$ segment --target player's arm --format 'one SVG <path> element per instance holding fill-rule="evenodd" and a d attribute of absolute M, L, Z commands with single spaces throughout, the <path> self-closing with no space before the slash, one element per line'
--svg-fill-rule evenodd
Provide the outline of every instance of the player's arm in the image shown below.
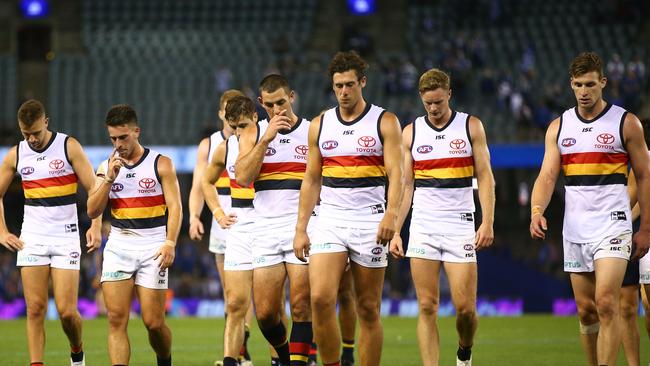
<path fill-rule="evenodd" d="M 397 229 L 397 221 L 400 204 L 402 200 L 403 190 L 403 162 L 402 133 L 397 117 L 392 113 L 386 112 L 381 116 L 380 127 L 380 132 L 383 139 L 384 159 L 384 163 L 388 180 L 388 198 L 386 211 L 379 226 L 377 236 L 377 243 L 384 244 L 388 244 L 393 237 Z"/>
<path fill-rule="evenodd" d="M 495 183 L 490 162 L 490 154 L 488 148 L 486 134 L 482 122 L 477 118 L 472 116 L 469 120 L 469 130 L 473 153 L 475 173 L 478 183 L 479 203 L 480 201 L 482 216 L 482 222 L 476 234 L 476 249 L 480 249 L 491 245 L 494 238 L 493 226 L 494 222 L 495 196 Z"/>
<path fill-rule="evenodd" d="M 95 175 L 91 164 L 80 143 L 72 137 L 68 137 L 66 141 L 67 154 L 73 169 L 81 184 L 87 192 L 90 192 L 93 188 L 95 184 Z M 86 237 L 88 252 L 91 252 L 96 249 L 101 245 L 101 234 L 102 214 L 92 219 L 91 226 L 86 233 Z"/>
<path fill-rule="evenodd" d="M 205 201 L 211 211 L 213 216 L 222 228 L 230 227 L 236 220 L 236 216 L 232 214 L 227 215 L 221 206 L 218 197 L 218 193 L 214 186 L 217 181 L 226 168 L 225 165 L 227 139 L 217 146 L 210 162 L 206 166 L 201 181 L 201 187 Z"/>
<path fill-rule="evenodd" d="M 318 144 L 318 138 L 321 122 L 321 115 L 314 118 L 310 124 L 308 134 L 308 156 L 305 174 L 302 182 L 300 192 L 298 217 L 296 227 L 296 233 L 294 239 L 294 253 L 300 260 L 305 261 L 305 257 L 309 256 L 309 248 L 310 242 L 307 233 L 307 227 L 313 211 L 319 199 L 322 183 L 322 156 Z"/>
<path fill-rule="evenodd" d="M 636 178 L 633 170 L 630 169 L 627 182 L 628 191 L 628 195 L 630 200 L 630 204 L 632 207 L 631 214 L 632 212 L 632 222 L 639 218 L 640 214 L 640 210 L 637 199 L 637 191 Z"/>
<path fill-rule="evenodd" d="M 0 244 L 8 249 L 12 251 L 21 250 L 24 244 L 17 236 L 9 232 L 6 224 L 4 212 L 3 201 L 4 196 L 12 181 L 16 171 L 17 157 L 17 146 L 13 146 L 4 158 L 1 166 L 0 167 Z"/>
<path fill-rule="evenodd" d="M 628 113 L 626 116 L 623 127 L 623 136 L 625 143 L 636 179 L 637 189 L 637 198 L 640 211 L 640 217 L 641 221 L 639 230 L 634 236 L 634 242 L 636 248 L 633 254 L 632 258 L 638 258 L 642 257 L 647 253 L 650 246 L 650 160 L 647 146 L 644 139 L 643 128 L 639 120 L 635 115 Z"/>
<path fill-rule="evenodd" d="M 182 207 L 179 186 L 175 169 L 170 158 L 164 156 L 160 156 L 157 162 L 157 168 L 160 179 L 168 214 L 166 230 L 167 231 L 165 243 L 160 247 L 154 257 L 154 260 L 160 257 L 159 265 L 162 270 L 172 265 L 175 255 L 175 248 L 182 221 Z"/>
<path fill-rule="evenodd" d="M 552 196 L 559 173 L 561 165 L 561 158 L 559 149 L 557 145 L 557 140 L 559 132 L 560 121 L 559 118 L 551 122 L 547 130 L 545 140 L 545 152 L 540 172 L 535 182 L 531 196 L 531 217 L 530 232 L 532 237 L 543 239 L 547 228 L 546 218 L 544 216 L 544 212 L 548 205 Z"/>
<path fill-rule="evenodd" d="M 259 174 L 268 145 L 277 135 L 278 131 L 283 130 L 290 130 L 292 126 L 292 122 L 290 118 L 285 115 L 286 110 L 283 110 L 270 119 L 267 128 L 263 134 L 257 142 L 257 136 L 259 127 L 256 123 L 254 128 L 245 128 L 240 135 L 239 148 L 239 154 L 236 163 L 235 168 L 237 183 L 242 186 L 248 186 L 256 179 Z"/>
<path fill-rule="evenodd" d="M 88 192 L 87 209 L 88 216 L 92 219 L 99 217 L 103 212 L 108 204 L 110 190 L 112 185 L 125 161 L 123 158 L 119 157 L 114 149 L 108 160 L 101 163 L 97 170 L 94 187 Z"/>
<path fill-rule="evenodd" d="M 204 204 L 204 198 L 202 188 L 202 176 L 208 161 L 209 147 L 210 142 L 209 138 L 204 138 L 199 144 L 197 152 L 197 157 L 193 173 L 192 184 L 189 196 L 189 202 L 188 202 L 190 218 L 189 219 L 189 235 L 192 240 L 200 240 L 204 232 L 203 224 L 200 219 Z"/>
<path fill-rule="evenodd" d="M 414 179 L 413 160 L 411 151 L 413 135 L 413 122 L 405 127 L 402 133 L 402 145 L 404 157 L 403 160 L 403 178 L 404 190 L 397 217 L 397 225 L 395 233 L 390 243 L 390 253 L 396 258 L 404 258 L 403 246 L 400 234 L 401 230 L 412 204 L 414 189 Z"/>

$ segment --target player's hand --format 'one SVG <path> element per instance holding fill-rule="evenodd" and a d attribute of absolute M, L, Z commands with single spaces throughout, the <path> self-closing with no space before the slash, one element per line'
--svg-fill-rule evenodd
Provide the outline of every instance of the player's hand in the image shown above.
<path fill-rule="evenodd" d="M 117 150 L 113 150 L 113 152 L 109 158 L 108 163 L 108 168 L 106 173 L 106 177 L 110 180 L 115 180 L 120 170 L 122 166 L 123 167 L 126 162 L 119 154 Z"/>
<path fill-rule="evenodd" d="M 193 216 L 190 220 L 189 235 L 191 240 L 198 241 L 202 239 L 204 232 L 204 227 L 199 217 Z"/>
<path fill-rule="evenodd" d="M 284 110 L 279 112 L 269 120 L 268 126 L 261 140 L 267 143 L 271 142 L 277 135 L 278 131 L 287 131 L 291 130 L 292 122 L 290 118 L 286 114 L 286 110 Z"/>
<path fill-rule="evenodd" d="M 386 211 L 379 225 L 376 238 L 376 244 L 386 245 L 392 240 L 395 234 L 395 229 L 396 215 Z"/>
<path fill-rule="evenodd" d="M 237 222 L 237 217 L 236 213 L 229 213 L 228 215 L 224 215 L 222 216 L 218 219 L 215 218 L 222 229 L 227 229 L 229 228 Z"/>
<path fill-rule="evenodd" d="M 307 262 L 307 257 L 309 257 L 310 241 L 309 237 L 305 231 L 296 231 L 293 243 L 294 253 L 297 258 L 303 262 Z"/>
<path fill-rule="evenodd" d="M 403 243 L 400 234 L 396 232 L 389 244 L 389 251 L 394 258 L 396 259 L 400 259 L 404 258 Z"/>
<path fill-rule="evenodd" d="M 87 253 L 90 253 L 99 248 L 101 244 L 102 238 L 101 231 L 101 227 L 93 228 L 92 226 L 86 233 L 86 238 L 87 242 L 86 246 L 87 250 Z"/>
<path fill-rule="evenodd" d="M 13 252 L 13 251 L 22 250 L 24 246 L 24 244 L 18 237 L 13 234 L 9 233 L 7 233 L 1 236 L 0 237 L 0 244 L 1 244 L 9 250 Z"/>
<path fill-rule="evenodd" d="M 648 253 L 650 246 L 650 230 L 640 230 L 634 234 L 633 239 L 634 246 L 636 247 L 634 252 L 631 258 L 632 260 L 639 259 L 643 257 Z"/>
<path fill-rule="evenodd" d="M 153 259 L 157 261 L 160 257 L 159 264 L 159 269 L 166 269 L 172 265 L 175 257 L 175 245 L 171 244 L 167 241 L 160 247 L 159 247 L 155 254 Z"/>
<path fill-rule="evenodd" d="M 532 239 L 545 239 L 545 233 L 547 229 L 547 223 L 546 218 L 540 214 L 536 214 L 531 217 L 530 232 Z"/>
<path fill-rule="evenodd" d="M 476 251 L 488 247 L 492 245 L 494 238 L 494 233 L 493 226 L 489 224 L 482 223 L 476 233 L 475 247 Z"/>

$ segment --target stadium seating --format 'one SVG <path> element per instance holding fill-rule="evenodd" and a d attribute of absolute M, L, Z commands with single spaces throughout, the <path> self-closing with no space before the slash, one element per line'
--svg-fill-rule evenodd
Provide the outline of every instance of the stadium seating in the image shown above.
<path fill-rule="evenodd" d="M 8 126 L 13 127 L 15 122 L 15 111 L 17 103 L 16 90 L 16 76 L 17 72 L 16 67 L 16 58 L 10 55 L 0 55 L 0 126 Z"/>

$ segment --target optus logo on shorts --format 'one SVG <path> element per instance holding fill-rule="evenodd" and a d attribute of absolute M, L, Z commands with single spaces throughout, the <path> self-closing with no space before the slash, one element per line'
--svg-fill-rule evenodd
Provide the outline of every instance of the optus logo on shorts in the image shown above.
<path fill-rule="evenodd" d="M 338 148 L 338 142 L 334 140 L 330 140 L 323 142 L 321 145 L 322 149 L 327 150 L 331 150 L 336 148 L 337 146 Z"/>

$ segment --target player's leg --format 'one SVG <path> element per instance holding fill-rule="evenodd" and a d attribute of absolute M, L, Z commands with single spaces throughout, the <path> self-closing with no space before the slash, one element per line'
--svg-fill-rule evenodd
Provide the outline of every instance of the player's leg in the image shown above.
<path fill-rule="evenodd" d="M 649 338 L 650 338 L 650 284 L 643 284 L 642 289 L 642 298 L 645 315 L 644 317 L 645 325 L 646 330 Z"/>
<path fill-rule="evenodd" d="M 45 339 L 44 321 L 48 303 L 48 289 L 50 270 L 49 265 L 40 265 L 36 266 L 27 266 L 21 267 L 21 276 L 26 306 L 26 314 L 27 316 L 26 323 L 28 347 L 30 355 L 30 363 L 43 362 Z"/>
<path fill-rule="evenodd" d="M 605 257 L 607 258 L 599 258 L 594 261 L 595 271 L 595 301 L 598 313 L 598 317 L 600 322 L 600 329 L 598 337 L 597 348 L 598 361 L 600 365 L 615 365 L 618 348 L 620 343 L 619 316 L 619 302 L 621 286 L 627 264 L 627 259 Z"/>
<path fill-rule="evenodd" d="M 459 347 L 457 355 L 458 359 L 466 362 L 471 360 L 471 349 L 478 322 L 476 311 L 477 275 L 477 266 L 475 262 L 467 263 L 457 263 L 445 262 L 444 266 L 449 282 L 452 300 L 454 304 L 456 312 L 456 328 L 459 335 Z"/>
<path fill-rule="evenodd" d="M 339 324 L 341 329 L 342 343 L 342 347 L 341 362 L 343 366 L 354 364 L 354 350 L 357 316 L 355 299 L 351 271 L 347 269 L 344 273 L 340 283 L 338 295 L 339 317 Z"/>
<path fill-rule="evenodd" d="M 284 293 L 285 280 L 287 275 L 284 263 L 280 263 L 269 266 L 254 268 L 253 273 L 253 295 L 258 324 L 262 333 L 267 340 L 276 350 L 282 363 L 289 365 L 289 348 L 287 336 L 287 330 L 281 319 L 281 312 L 284 311 L 284 302 L 280 295 Z"/>
<path fill-rule="evenodd" d="M 360 325 L 359 348 L 360 364 L 364 366 L 379 365 L 381 358 L 381 354 L 383 343 L 383 331 L 380 316 L 380 311 L 384 278 L 385 272 L 385 267 L 366 267 L 353 261 L 350 261 L 354 281 L 358 316 Z"/>
<path fill-rule="evenodd" d="M 314 338 L 319 347 L 322 363 L 326 365 L 339 362 L 341 341 L 336 316 L 336 298 L 341 278 L 345 268 L 348 257 L 348 252 L 340 251 L 341 252 L 310 254 L 309 277 L 311 289 L 311 299 L 312 317 Z"/>
<path fill-rule="evenodd" d="M 638 366 L 640 362 L 639 356 L 640 339 L 637 321 L 639 289 L 639 284 L 631 284 L 633 285 L 622 286 L 620 294 L 620 328 L 623 347 L 627 364 L 633 366 Z"/>
<path fill-rule="evenodd" d="M 79 273 L 79 269 L 72 269 L 52 268 L 51 271 L 54 298 L 59 316 L 64 332 L 68 338 L 71 349 L 71 357 L 77 364 L 81 365 L 83 361 L 82 340 L 82 319 L 77 307 L 78 295 Z"/>
<path fill-rule="evenodd" d="M 303 366 L 307 364 L 311 342 L 313 337 L 312 326 L 310 297 L 309 274 L 309 267 L 305 264 L 299 264 L 285 263 L 286 269 L 289 280 L 290 298 L 290 305 L 292 321 L 292 327 L 290 337 L 290 366 Z M 293 256 L 293 252 L 289 253 Z"/>
<path fill-rule="evenodd" d="M 593 366 L 597 366 L 597 342 L 600 325 L 595 300 L 595 275 L 591 272 L 584 272 L 582 273 L 571 273 L 570 278 L 575 299 L 578 314 L 580 329 L 580 337 L 583 348 L 587 358 L 588 365 Z"/>
<path fill-rule="evenodd" d="M 167 288 L 159 289 L 144 287 L 138 284 L 136 290 L 141 307 L 141 313 L 143 322 L 148 332 L 148 338 L 151 346 L 156 354 L 158 366 L 171 366 L 171 355 L 172 335 L 170 329 L 165 322 L 166 300 Z"/>
<path fill-rule="evenodd" d="M 102 289 L 107 310 L 108 323 L 109 327 L 108 334 L 108 348 L 109 356 L 112 365 L 128 365 L 130 357 L 130 347 L 127 329 L 134 285 L 134 279 L 130 278 L 125 280 L 115 281 L 106 281 L 102 282 Z"/>
<path fill-rule="evenodd" d="M 412 277 L 418 301 L 419 309 L 417 328 L 418 342 L 421 357 L 423 365 L 428 366 L 438 365 L 439 359 L 439 334 L 437 326 L 437 322 L 439 303 L 439 277 L 441 262 L 439 261 L 417 258 L 411 258 L 410 261 Z"/>
<path fill-rule="evenodd" d="M 244 325 L 246 313 L 250 307 L 251 299 L 251 290 L 253 270 L 226 270 L 224 275 L 226 287 L 226 310 L 227 314 L 224 339 L 224 366 L 231 364 L 236 365 L 238 361 L 240 350 L 244 341 Z"/>

